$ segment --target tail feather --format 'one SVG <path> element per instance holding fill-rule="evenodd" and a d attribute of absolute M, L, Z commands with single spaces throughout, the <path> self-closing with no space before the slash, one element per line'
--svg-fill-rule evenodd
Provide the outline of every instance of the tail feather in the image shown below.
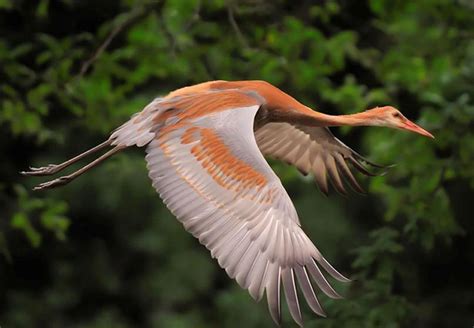
<path fill-rule="evenodd" d="M 132 116 L 132 118 L 116 129 L 111 135 L 109 139 L 112 146 L 121 146 L 125 147 L 134 146 L 143 147 L 153 140 L 155 133 L 153 128 L 154 124 L 153 119 L 164 110 L 160 104 L 164 98 L 156 98 L 140 112 Z"/>

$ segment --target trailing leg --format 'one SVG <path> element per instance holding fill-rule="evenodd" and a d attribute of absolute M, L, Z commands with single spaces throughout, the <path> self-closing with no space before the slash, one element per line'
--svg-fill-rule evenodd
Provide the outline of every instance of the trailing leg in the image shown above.
<path fill-rule="evenodd" d="M 23 175 L 30 176 L 43 176 L 52 175 L 61 171 L 85 157 L 102 149 L 105 147 L 110 145 L 112 141 L 110 139 L 78 155 L 60 164 L 50 164 L 46 166 L 38 168 L 30 167 L 30 171 L 25 171 L 19 172 Z"/>
<path fill-rule="evenodd" d="M 40 190 L 52 188 L 64 185 L 70 182 L 90 169 L 94 167 L 111 156 L 127 147 L 123 146 L 116 146 L 101 156 L 85 166 L 78 170 L 68 175 L 57 178 L 53 180 L 42 183 L 37 186 L 32 189 L 34 190 Z"/>

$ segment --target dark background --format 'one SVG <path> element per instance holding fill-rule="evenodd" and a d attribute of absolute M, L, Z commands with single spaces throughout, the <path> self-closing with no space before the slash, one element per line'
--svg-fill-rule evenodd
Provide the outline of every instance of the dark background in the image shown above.
<path fill-rule="evenodd" d="M 334 284 L 346 299 L 336 300 L 320 297 L 329 318 L 316 318 L 304 304 L 306 327 L 472 327 L 474 323 L 474 221 L 472 217 L 474 193 L 474 3 L 468 0 L 263 1 L 185 0 L 151 1 L 0 0 L 0 251 L 0 327 L 273 327 L 265 302 L 256 303 L 227 276 L 205 250 L 166 210 L 148 179 L 141 148 L 121 154 L 64 188 L 38 193 L 30 189 L 44 179 L 24 178 L 17 173 L 28 167 L 60 162 L 106 139 L 110 131 L 157 96 L 186 85 L 214 79 L 262 79 L 273 83 L 314 109 L 333 114 L 353 113 L 378 105 L 391 104 L 437 136 L 435 140 L 383 128 L 332 129 L 345 142 L 373 160 L 386 164 L 398 164 L 382 177 L 362 180 L 370 194 L 342 197 L 333 191 L 326 199 L 308 177 L 301 177 L 296 170 L 278 162 L 271 162 L 296 205 L 305 231 L 332 264 L 355 281 L 349 284 Z M 285 327 L 293 325 L 285 307 Z"/>

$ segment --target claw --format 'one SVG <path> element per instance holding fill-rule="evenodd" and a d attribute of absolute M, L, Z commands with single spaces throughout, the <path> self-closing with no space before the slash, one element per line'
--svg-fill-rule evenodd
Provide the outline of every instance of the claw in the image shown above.
<path fill-rule="evenodd" d="M 29 171 L 21 171 L 20 174 L 27 176 L 39 176 L 50 175 L 55 173 L 59 171 L 60 167 L 54 164 L 50 164 L 44 167 L 35 168 L 37 167 L 29 167 Z"/>
<path fill-rule="evenodd" d="M 38 190 L 48 189 L 63 185 L 67 184 L 69 181 L 70 180 L 68 176 L 64 176 L 47 182 L 42 183 L 32 189 L 35 191 L 40 191 Z"/>

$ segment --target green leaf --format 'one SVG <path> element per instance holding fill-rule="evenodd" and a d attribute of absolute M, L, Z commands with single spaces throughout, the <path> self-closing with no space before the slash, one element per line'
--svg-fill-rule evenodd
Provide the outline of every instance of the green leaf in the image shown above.
<path fill-rule="evenodd" d="M 18 212 L 11 218 L 11 226 L 16 229 L 23 231 L 25 235 L 33 247 L 37 248 L 41 243 L 42 238 L 41 236 L 31 223 L 25 213 Z"/>

